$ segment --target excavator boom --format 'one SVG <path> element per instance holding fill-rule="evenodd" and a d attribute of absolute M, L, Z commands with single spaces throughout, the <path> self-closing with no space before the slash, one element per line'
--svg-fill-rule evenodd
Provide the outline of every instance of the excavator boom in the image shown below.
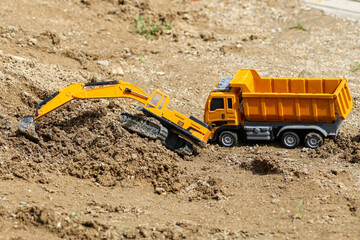
<path fill-rule="evenodd" d="M 131 98 L 136 100 L 144 104 L 148 100 L 148 95 L 139 88 L 133 85 L 123 81 L 109 81 L 107 82 L 96 82 L 73 84 L 65 88 L 59 90 L 36 106 L 34 117 L 37 119 L 56 109 L 66 103 L 74 99 L 85 99 L 108 98 Z M 85 89 L 88 87 L 94 87 L 97 86 L 103 86 L 99 88 L 95 88 Z"/>

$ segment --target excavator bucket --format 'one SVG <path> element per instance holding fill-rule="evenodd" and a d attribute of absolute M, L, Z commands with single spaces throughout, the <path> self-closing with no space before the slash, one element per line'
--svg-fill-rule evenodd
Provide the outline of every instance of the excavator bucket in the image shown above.
<path fill-rule="evenodd" d="M 34 121 L 35 117 L 33 115 L 30 115 L 26 116 L 19 122 L 18 127 L 19 132 L 29 139 L 33 141 L 38 142 L 40 139 L 35 130 L 35 126 Z"/>

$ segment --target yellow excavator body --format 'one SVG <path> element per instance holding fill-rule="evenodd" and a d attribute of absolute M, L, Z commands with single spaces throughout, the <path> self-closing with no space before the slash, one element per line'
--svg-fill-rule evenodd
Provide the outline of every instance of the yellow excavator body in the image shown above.
<path fill-rule="evenodd" d="M 170 100 L 169 96 L 158 90 L 155 91 L 149 96 L 141 89 L 134 85 L 123 81 L 110 81 L 108 82 L 80 83 L 70 85 L 67 87 L 59 90 L 36 106 L 35 114 L 24 117 L 24 119 L 20 121 L 19 126 L 20 132 L 25 133 L 30 129 L 35 130 L 33 121 L 47 114 L 74 99 L 89 99 L 112 98 L 130 98 L 141 102 L 144 106 L 141 110 L 148 116 L 156 118 L 165 127 L 170 130 L 175 134 L 180 136 L 200 146 L 205 146 L 210 136 L 211 129 L 208 125 L 193 117 L 188 118 L 178 112 L 167 109 Z M 30 135 L 32 139 L 39 141 L 37 134 L 33 131 Z M 176 142 L 176 137 L 174 141 Z"/>

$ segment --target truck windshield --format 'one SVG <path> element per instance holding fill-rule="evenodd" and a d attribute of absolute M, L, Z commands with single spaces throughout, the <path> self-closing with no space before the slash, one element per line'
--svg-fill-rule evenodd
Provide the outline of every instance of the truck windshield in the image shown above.
<path fill-rule="evenodd" d="M 224 99 L 222 98 L 214 98 L 211 100 L 210 107 L 210 111 L 215 111 L 217 109 L 224 109 Z"/>

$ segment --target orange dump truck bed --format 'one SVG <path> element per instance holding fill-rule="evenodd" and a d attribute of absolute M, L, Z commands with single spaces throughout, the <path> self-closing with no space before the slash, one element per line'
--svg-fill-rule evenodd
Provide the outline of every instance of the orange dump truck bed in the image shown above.
<path fill-rule="evenodd" d="M 239 70 L 229 84 L 230 87 L 241 88 L 242 92 L 244 113 L 246 121 L 264 121 L 281 122 L 285 121 L 292 122 L 333 122 L 339 117 L 344 120 L 348 115 L 353 106 L 346 78 L 319 79 L 293 78 L 263 78 L 254 70 Z"/>

